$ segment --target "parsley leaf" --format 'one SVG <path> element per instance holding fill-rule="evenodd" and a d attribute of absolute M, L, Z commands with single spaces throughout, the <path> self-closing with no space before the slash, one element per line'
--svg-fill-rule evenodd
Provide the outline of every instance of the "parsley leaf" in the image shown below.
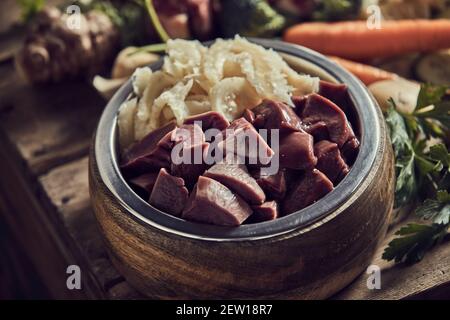
<path fill-rule="evenodd" d="M 431 220 L 432 219 L 434 223 L 439 224 L 450 224 L 450 197 L 449 193 L 445 190 L 441 190 L 437 192 L 437 199 L 429 199 L 425 200 L 421 206 L 416 209 L 416 214 L 421 217 L 427 220 Z"/>
<path fill-rule="evenodd" d="M 406 116 L 413 119 L 412 129 L 414 126 L 418 133 L 420 131 L 428 137 L 445 137 L 445 133 L 450 129 L 450 101 L 443 99 L 448 89 L 444 86 L 434 86 L 427 84 L 423 84 L 420 90 L 416 107 L 413 113 Z"/>
<path fill-rule="evenodd" d="M 388 109 L 385 120 L 389 128 L 390 136 L 393 147 L 396 160 L 396 175 L 395 200 L 395 206 L 398 207 L 402 206 L 409 202 L 415 195 L 417 191 L 417 183 L 415 169 L 414 154 L 414 150 L 406 128 L 405 120 L 395 108 L 395 102 L 391 100 L 391 108 Z"/>
<path fill-rule="evenodd" d="M 395 260 L 395 262 L 404 262 L 408 264 L 420 261 L 428 250 L 435 245 L 443 240 L 450 225 L 450 194 L 445 190 L 439 190 L 435 199 L 428 199 L 420 206 L 415 211 L 416 215 L 425 219 L 434 221 L 431 225 L 413 224 L 409 224 L 395 233 L 397 235 L 402 236 L 391 241 L 388 245 L 383 254 L 383 259 L 389 260 Z"/>
<path fill-rule="evenodd" d="M 447 167 L 447 170 L 450 170 L 450 154 L 444 144 L 440 143 L 432 146 L 431 145 L 429 153 L 430 157 L 441 162 L 443 166 Z"/>
<path fill-rule="evenodd" d="M 447 88 L 444 86 L 435 86 L 428 84 L 423 84 L 419 93 L 417 103 L 415 110 L 416 111 L 417 111 L 428 106 L 440 103 L 446 92 Z"/>
<path fill-rule="evenodd" d="M 413 224 L 409 224 L 401 228 L 396 234 L 402 236 L 391 241 L 388 245 L 383 254 L 382 258 L 389 261 L 394 260 L 396 263 L 403 262 L 407 264 L 411 264 L 420 261 L 428 250 L 443 240 L 447 232 L 448 224 L 435 224 L 429 225 Z"/>

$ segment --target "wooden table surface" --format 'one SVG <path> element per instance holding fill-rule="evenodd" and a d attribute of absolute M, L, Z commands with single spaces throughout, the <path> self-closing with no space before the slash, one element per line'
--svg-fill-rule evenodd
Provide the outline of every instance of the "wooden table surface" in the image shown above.
<path fill-rule="evenodd" d="M 89 146 L 99 117 L 106 103 L 88 83 L 83 81 L 41 87 L 32 87 L 22 82 L 15 71 L 12 61 L 8 59 L 0 64 L 0 249 L 5 256 L 0 261 L 0 297 L 45 298 L 137 299 L 143 297 L 128 284 L 112 265 L 99 234 L 90 203 L 87 171 Z M 403 221 L 393 226 L 375 255 L 372 263 L 381 267 L 381 290 L 369 290 L 366 285 L 368 274 L 363 274 L 333 299 L 387 299 L 450 298 L 450 242 L 445 243 L 431 251 L 422 262 L 409 267 L 396 266 L 381 259 L 383 249 Z M 66 268 L 74 264 L 80 266 L 82 274 L 82 290 L 68 290 L 66 286 Z"/>

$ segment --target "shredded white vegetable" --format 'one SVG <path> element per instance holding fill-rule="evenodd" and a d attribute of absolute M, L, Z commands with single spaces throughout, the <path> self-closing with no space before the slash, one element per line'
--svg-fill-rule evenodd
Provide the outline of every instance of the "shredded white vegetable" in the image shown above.
<path fill-rule="evenodd" d="M 237 35 L 233 40 L 218 39 L 211 47 L 207 48 L 197 41 L 178 40 L 168 40 L 166 54 L 162 70 L 154 72 L 148 68 L 138 68 L 132 78 L 134 94 L 133 100 L 124 102 L 118 113 L 121 146 L 125 147 L 133 142 L 141 139 L 151 131 L 174 119 L 180 124 L 189 116 L 213 110 L 223 113 L 231 121 L 239 117 L 246 108 L 253 108 L 263 99 L 274 99 L 292 106 L 291 96 L 307 94 L 318 90 L 319 78 L 299 74 L 290 67 L 279 54 L 252 43 Z"/>

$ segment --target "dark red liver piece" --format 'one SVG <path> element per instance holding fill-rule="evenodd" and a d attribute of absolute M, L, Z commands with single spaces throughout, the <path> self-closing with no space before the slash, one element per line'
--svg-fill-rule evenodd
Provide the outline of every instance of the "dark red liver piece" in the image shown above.
<path fill-rule="evenodd" d="M 184 124 L 188 124 L 201 123 L 201 129 L 204 131 L 208 129 L 213 128 L 220 130 L 223 130 L 229 126 L 229 122 L 221 113 L 214 111 L 211 111 L 189 117 L 184 120 Z"/>
<path fill-rule="evenodd" d="M 274 152 L 260 134 L 256 130 L 254 126 L 244 118 L 238 118 L 232 122 L 228 128 L 222 132 L 223 141 L 217 143 L 217 147 L 221 149 L 224 155 L 229 154 L 235 154 L 241 159 L 245 160 L 245 163 L 256 164 L 260 163 L 267 164 L 273 156 Z"/>
<path fill-rule="evenodd" d="M 135 186 L 145 191 L 149 194 L 151 194 L 157 178 L 159 173 L 153 172 L 150 173 L 144 174 L 134 178 L 129 181 L 131 185 Z"/>
<path fill-rule="evenodd" d="M 274 220 L 279 217 L 278 203 L 275 201 L 269 201 L 257 206 L 252 206 L 253 212 L 253 213 L 250 217 L 246 222 L 250 223 L 254 223 Z"/>
<path fill-rule="evenodd" d="M 169 132 L 161 138 L 157 144 L 157 146 L 167 150 L 171 150 L 173 147 L 175 143 L 172 139 L 173 136 L 178 128 L 175 128 L 175 129 Z"/>
<path fill-rule="evenodd" d="M 199 126 L 195 124 L 186 124 L 173 131 L 171 139 L 175 144 L 172 150 L 171 158 L 172 162 L 170 168 L 173 175 L 183 178 L 188 188 L 191 189 L 195 184 L 199 176 L 207 169 L 207 166 L 203 160 L 204 153 L 209 145 L 205 141 L 205 137 L 203 132 Z"/>
<path fill-rule="evenodd" d="M 270 199 L 280 200 L 284 198 L 286 193 L 287 187 L 286 178 L 286 174 L 285 170 L 278 170 L 277 174 L 271 175 L 261 175 L 261 171 L 258 169 L 254 171 L 253 176 L 256 180 L 258 184 L 263 190 Z"/>
<path fill-rule="evenodd" d="M 252 213 L 252 209 L 242 198 L 235 194 L 229 189 L 220 183 L 207 177 L 200 176 L 196 185 L 189 198 L 188 202 L 183 211 L 182 217 L 185 219 L 205 223 L 224 226 L 237 226 L 243 223 Z"/>
<path fill-rule="evenodd" d="M 359 150 L 360 144 L 360 143 L 356 137 L 353 137 L 346 142 L 342 148 L 341 151 L 342 154 L 347 163 L 347 164 L 352 165 L 356 159 Z"/>
<path fill-rule="evenodd" d="M 341 181 L 345 177 L 349 171 L 349 167 L 345 162 L 341 155 L 341 153 L 336 143 L 325 140 L 315 143 L 314 150 L 315 154 L 318 160 L 316 168 L 325 174 L 335 185 Z"/>
<path fill-rule="evenodd" d="M 175 123 L 172 122 L 151 132 L 140 141 L 136 143 L 125 152 L 122 158 L 122 161 L 120 166 L 123 174 L 126 178 L 134 177 L 147 172 L 157 170 L 162 167 L 167 168 L 170 166 L 170 151 L 165 147 L 158 145 L 159 141 L 172 132 L 176 127 Z"/>
<path fill-rule="evenodd" d="M 188 199 L 189 193 L 182 178 L 171 176 L 163 167 L 159 172 L 159 173 L 149 199 L 149 203 L 160 210 L 175 216 L 180 216 L 183 209 Z"/>
<path fill-rule="evenodd" d="M 179 177 L 183 178 L 187 186 L 190 190 L 194 186 L 197 181 L 198 177 L 204 173 L 208 166 L 203 160 L 203 158 L 197 160 L 195 154 L 202 155 L 202 158 L 208 147 L 208 143 L 204 143 L 199 145 L 186 146 L 180 150 L 180 156 L 188 160 L 188 162 L 184 162 L 176 164 L 172 162 L 170 168 L 172 174 Z"/>
<path fill-rule="evenodd" d="M 249 203 L 254 205 L 261 204 L 265 201 L 265 196 L 264 192 L 253 177 L 249 174 L 245 165 L 239 164 L 220 163 L 213 166 L 205 172 L 204 176 L 211 178 L 221 183 L 240 196 Z"/>
<path fill-rule="evenodd" d="M 314 154 L 313 148 L 314 144 L 313 137 L 307 133 L 303 131 L 293 132 L 286 136 L 281 139 L 279 149 L 279 162 L 281 167 L 286 168 L 292 169 L 301 170 L 312 168 L 316 165 L 317 159 Z"/>
<path fill-rule="evenodd" d="M 261 104 L 251 110 L 255 114 L 255 119 L 253 123 L 257 128 L 274 129 L 280 129 L 283 133 L 301 130 L 301 121 L 295 112 L 293 108 L 281 102 L 265 99 Z"/>
<path fill-rule="evenodd" d="M 171 140 L 175 144 L 182 143 L 187 146 L 198 145 L 205 143 L 205 138 L 204 134 L 202 130 L 198 125 L 194 124 L 183 124 L 183 125 L 171 132 Z"/>
<path fill-rule="evenodd" d="M 290 214 L 306 207 L 312 204 L 333 190 L 333 184 L 323 173 L 316 169 L 311 170 L 313 171 L 307 171 L 304 175 L 298 182 L 294 184 L 292 189 L 288 193 L 283 202 L 283 206 L 282 207 L 284 215 Z"/>
<path fill-rule="evenodd" d="M 323 121 L 319 121 L 310 125 L 304 125 L 304 129 L 307 133 L 311 134 L 314 138 L 314 141 L 317 142 L 323 140 L 328 140 L 329 136 L 327 124 Z"/>
<path fill-rule="evenodd" d="M 308 95 L 307 100 L 303 114 L 303 120 L 305 124 L 312 125 L 318 122 L 325 122 L 327 126 L 330 140 L 338 144 L 340 148 L 351 138 L 355 136 L 349 125 L 345 114 L 339 107 L 329 100 L 315 93 Z"/>
<path fill-rule="evenodd" d="M 350 111 L 351 99 L 349 94 L 347 85 L 343 84 L 338 84 L 325 81 L 321 80 L 319 87 L 319 94 L 326 98 L 330 100 L 342 109 L 346 113 Z"/>
<path fill-rule="evenodd" d="M 255 120 L 255 114 L 249 109 L 245 109 L 242 116 L 243 117 L 249 122 L 253 124 Z"/>
<path fill-rule="evenodd" d="M 301 117 L 303 113 L 306 103 L 307 98 L 305 97 L 307 96 L 292 96 L 291 99 L 295 107 L 295 111 L 297 115 Z"/>
<path fill-rule="evenodd" d="M 171 122 L 166 125 L 153 131 L 148 134 L 141 140 L 132 145 L 122 156 L 122 164 L 125 164 L 130 161 L 137 158 L 144 157 L 153 152 L 157 145 L 160 140 L 168 133 L 172 131 L 176 128 L 176 124 L 173 122 Z"/>
<path fill-rule="evenodd" d="M 153 171 L 157 170 L 160 168 L 170 168 L 170 151 L 166 150 L 162 148 L 155 148 L 153 152 L 150 153 L 145 156 L 134 158 L 120 166 L 123 174 L 126 178 L 130 178 L 134 177 Z"/>

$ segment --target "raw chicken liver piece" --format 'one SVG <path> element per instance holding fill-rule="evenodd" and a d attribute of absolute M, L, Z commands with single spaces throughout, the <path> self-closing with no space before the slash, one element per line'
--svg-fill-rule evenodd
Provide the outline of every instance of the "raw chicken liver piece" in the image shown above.
<path fill-rule="evenodd" d="M 189 117 L 184 120 L 184 124 L 193 124 L 197 122 L 201 122 L 201 129 L 204 131 L 211 128 L 214 128 L 219 130 L 223 130 L 229 126 L 229 122 L 221 113 L 214 111 L 211 111 L 196 115 L 194 115 Z"/>
<path fill-rule="evenodd" d="M 252 209 L 242 198 L 235 194 L 229 189 L 220 183 L 207 177 L 200 176 L 196 185 L 190 196 L 187 204 L 183 211 L 182 217 L 187 220 L 224 226 L 237 226 L 243 223 L 252 213 Z"/>
<path fill-rule="evenodd" d="M 282 168 L 288 168 L 292 169 L 301 170 L 312 168 L 316 165 L 317 159 L 314 154 L 313 145 L 314 141 L 312 136 L 302 130 L 298 132 L 294 132 L 282 138 L 280 143 L 279 150 L 279 163 Z"/>
<path fill-rule="evenodd" d="M 285 170 L 279 170 L 276 174 L 272 175 L 261 175 L 261 171 L 258 169 L 254 171 L 253 176 L 256 180 L 258 184 L 264 191 L 269 198 L 277 200 L 280 200 L 284 198 L 286 193 L 287 187 L 286 178 L 286 174 Z"/>
<path fill-rule="evenodd" d="M 303 122 L 309 125 L 322 121 L 325 122 L 328 128 L 329 137 L 331 141 L 337 143 L 340 148 L 345 144 L 345 142 L 355 136 L 347 120 L 345 113 L 331 101 L 315 93 L 308 95 L 308 96 L 305 108 L 303 112 Z"/>
<path fill-rule="evenodd" d="M 265 196 L 264 192 L 253 177 L 249 174 L 245 165 L 241 164 L 217 163 L 205 172 L 204 176 L 211 178 L 221 183 L 240 196 L 249 203 L 254 205 L 261 204 L 265 201 Z"/>
<path fill-rule="evenodd" d="M 301 121 L 295 112 L 293 108 L 281 102 L 265 99 L 261 104 L 251 110 L 255 116 L 254 124 L 256 128 L 275 129 L 280 129 L 283 133 L 287 133 L 301 130 Z"/>
<path fill-rule="evenodd" d="M 274 220 L 278 218 L 279 214 L 278 209 L 278 205 L 276 201 L 270 201 L 262 204 L 258 206 L 252 206 L 253 212 L 253 213 L 248 220 L 249 223 L 254 223 Z"/>
<path fill-rule="evenodd" d="M 307 171 L 304 175 L 293 187 L 284 199 L 282 208 L 284 215 L 290 214 L 306 207 L 312 204 L 333 190 L 333 184 L 323 173 L 316 169 L 311 170 L 313 171 Z"/>
<path fill-rule="evenodd" d="M 140 141 L 131 146 L 123 155 L 120 167 L 124 176 L 128 178 L 137 176 L 144 173 L 163 167 L 168 168 L 170 165 L 170 152 L 166 148 L 159 145 L 160 140 L 162 139 L 176 128 L 175 122 L 171 122 L 166 125 L 151 132 Z"/>
<path fill-rule="evenodd" d="M 341 153 L 336 143 L 325 140 L 315 143 L 314 150 L 315 154 L 318 159 L 316 168 L 325 174 L 335 185 L 341 181 L 345 177 L 349 171 L 349 167 L 345 162 L 341 155 Z"/>
<path fill-rule="evenodd" d="M 160 210 L 175 216 L 180 216 L 183 209 L 188 199 L 189 193 L 182 178 L 171 176 L 163 167 L 159 173 L 149 199 L 149 203 Z"/>
<path fill-rule="evenodd" d="M 172 140 L 175 144 L 172 154 L 172 162 L 170 168 L 173 175 L 183 178 L 188 188 L 190 189 L 196 184 L 198 177 L 207 169 L 207 165 L 204 162 L 204 154 L 208 146 L 208 145 L 205 141 L 205 137 L 203 132 L 199 126 L 195 124 L 187 124 L 174 131 L 172 135 Z M 174 163 L 174 158 L 179 158 L 180 162 Z"/>

